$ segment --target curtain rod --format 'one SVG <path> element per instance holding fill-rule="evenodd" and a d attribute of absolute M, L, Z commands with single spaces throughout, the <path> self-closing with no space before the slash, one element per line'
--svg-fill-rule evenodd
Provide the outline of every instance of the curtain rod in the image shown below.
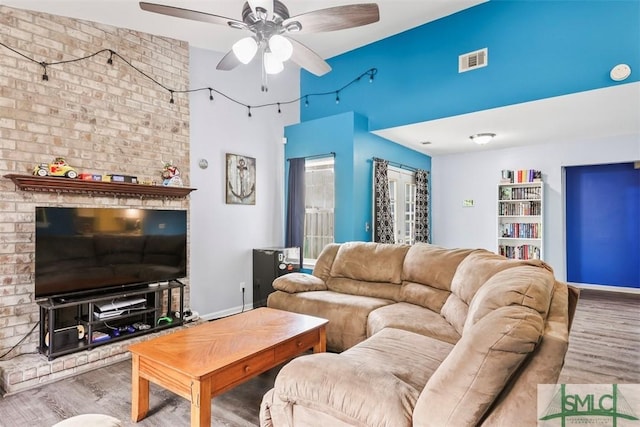
<path fill-rule="evenodd" d="M 382 162 L 386 161 L 391 166 L 397 167 L 403 169 L 404 169 L 415 172 L 422 169 L 395 162 L 382 159 L 377 157 L 373 157 L 371 161 L 377 161 Z"/>
<path fill-rule="evenodd" d="M 300 157 L 298 158 L 309 159 L 318 158 L 331 156 L 334 157 L 335 157 L 336 153 L 334 152 L 328 152 L 330 153 L 319 154 L 302 157 Z M 292 159 L 290 158 L 286 160 L 289 161 Z"/>

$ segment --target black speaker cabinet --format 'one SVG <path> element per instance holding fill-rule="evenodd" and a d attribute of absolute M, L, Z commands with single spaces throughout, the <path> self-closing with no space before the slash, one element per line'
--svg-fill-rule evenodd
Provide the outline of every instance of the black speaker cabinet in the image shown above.
<path fill-rule="evenodd" d="M 253 304 L 254 308 L 266 306 L 267 297 L 274 291 L 272 283 L 276 278 L 288 273 L 300 271 L 300 249 L 296 247 L 292 248 L 275 248 L 253 249 Z"/>

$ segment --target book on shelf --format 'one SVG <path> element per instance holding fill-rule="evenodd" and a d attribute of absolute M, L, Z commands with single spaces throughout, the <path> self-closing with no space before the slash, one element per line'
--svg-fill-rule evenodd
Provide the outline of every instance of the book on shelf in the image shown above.
<path fill-rule="evenodd" d="M 501 187 L 500 190 L 500 200 L 510 200 L 512 197 L 512 191 L 511 187 Z"/>
<path fill-rule="evenodd" d="M 513 171 L 509 170 L 502 170 L 500 184 L 518 183 L 529 183 L 542 182 L 542 174 L 540 170 L 528 169 L 522 169 Z"/>
<path fill-rule="evenodd" d="M 508 223 L 502 224 L 501 237 L 502 238 L 535 239 L 539 239 L 541 236 L 541 225 L 538 223 Z"/>
<path fill-rule="evenodd" d="M 503 245 L 499 245 L 499 255 L 507 257 L 505 258 L 526 260 L 531 259 L 540 259 L 540 248 L 534 245 L 523 245 L 515 246 Z"/>

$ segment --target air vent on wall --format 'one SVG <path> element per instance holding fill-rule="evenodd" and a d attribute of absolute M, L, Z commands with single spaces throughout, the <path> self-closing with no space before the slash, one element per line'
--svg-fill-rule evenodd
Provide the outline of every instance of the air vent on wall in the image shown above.
<path fill-rule="evenodd" d="M 459 73 L 468 71 L 487 66 L 488 64 L 488 47 L 483 49 L 461 55 L 459 57 Z"/>

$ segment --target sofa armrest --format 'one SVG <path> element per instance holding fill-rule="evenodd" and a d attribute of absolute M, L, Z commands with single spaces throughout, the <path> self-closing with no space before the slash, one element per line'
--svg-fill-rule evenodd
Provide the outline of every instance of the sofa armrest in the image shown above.
<path fill-rule="evenodd" d="M 322 291 L 327 290 L 327 286 L 323 280 L 310 274 L 304 273 L 289 273 L 275 279 L 272 285 L 274 289 L 289 293 L 294 293 L 312 291 Z"/>

